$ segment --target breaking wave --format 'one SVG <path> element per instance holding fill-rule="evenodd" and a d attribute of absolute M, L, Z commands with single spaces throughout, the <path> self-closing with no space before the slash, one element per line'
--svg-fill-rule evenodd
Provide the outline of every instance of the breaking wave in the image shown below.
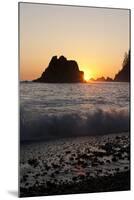
<path fill-rule="evenodd" d="M 125 132 L 129 131 L 130 127 L 129 120 L 129 110 L 127 109 L 116 109 L 106 110 L 98 109 L 93 112 L 86 113 L 83 117 L 83 115 L 75 114 L 67 114 L 56 116 L 50 116 L 46 115 L 39 117 L 36 119 L 27 121 L 24 117 L 20 116 L 20 140 L 23 141 L 44 140 L 51 139 L 55 139 L 64 137 L 85 136 L 91 136 L 95 135 L 108 134 Z"/>

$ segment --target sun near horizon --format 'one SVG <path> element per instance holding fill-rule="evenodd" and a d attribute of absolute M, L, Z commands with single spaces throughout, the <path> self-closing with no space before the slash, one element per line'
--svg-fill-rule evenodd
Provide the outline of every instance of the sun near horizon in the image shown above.
<path fill-rule="evenodd" d="M 91 74 L 90 70 L 86 70 L 82 72 L 84 72 L 84 80 L 88 82 L 92 77 L 93 79 L 93 76 L 95 75 Z"/>
<path fill-rule="evenodd" d="M 80 70 L 84 72 L 84 78 L 86 81 L 92 78 L 97 78 L 102 76 L 114 78 L 115 74 L 122 68 L 122 64 L 124 53 L 128 51 L 130 47 L 129 43 L 129 9 L 96 8 L 90 7 L 76 7 L 55 5 L 24 3 L 22 1 L 19 5 L 19 27 L 20 41 L 19 45 L 20 49 L 20 80 L 32 80 L 38 78 L 47 67 L 53 55 L 64 55 L 69 60 L 75 60 L 78 64 Z"/>

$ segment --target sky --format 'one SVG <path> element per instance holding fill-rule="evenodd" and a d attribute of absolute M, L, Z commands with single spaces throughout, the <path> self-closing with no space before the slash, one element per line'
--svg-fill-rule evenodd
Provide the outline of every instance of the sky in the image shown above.
<path fill-rule="evenodd" d="M 111 9 L 105 8 L 83 7 L 66 6 L 42 4 L 20 3 L 19 6 L 19 35 L 20 57 L 20 80 L 32 80 L 38 78 L 47 67 L 53 55 L 59 56 L 64 55 L 69 60 L 76 60 L 80 70 L 84 71 L 84 76 L 86 80 L 92 77 L 95 78 L 103 76 L 106 77 L 108 76 L 114 78 L 115 74 L 122 68 L 122 64 L 125 52 L 129 50 L 130 46 L 129 29 L 129 9 Z"/>

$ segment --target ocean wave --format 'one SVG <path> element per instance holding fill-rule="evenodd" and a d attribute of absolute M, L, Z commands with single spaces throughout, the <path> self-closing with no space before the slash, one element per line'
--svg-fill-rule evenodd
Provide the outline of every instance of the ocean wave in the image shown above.
<path fill-rule="evenodd" d="M 105 134 L 119 133 L 129 131 L 130 127 L 129 120 L 129 110 L 125 108 L 123 109 L 112 109 L 106 110 L 98 109 L 94 111 L 89 112 L 84 115 L 77 114 L 70 113 L 72 114 L 66 114 L 57 116 L 53 115 L 54 116 L 44 115 L 32 120 L 25 120 L 25 119 L 21 113 L 20 118 L 20 140 L 23 141 L 44 140 L 51 139 L 55 139 L 64 137 L 85 136 L 89 136 Z"/>

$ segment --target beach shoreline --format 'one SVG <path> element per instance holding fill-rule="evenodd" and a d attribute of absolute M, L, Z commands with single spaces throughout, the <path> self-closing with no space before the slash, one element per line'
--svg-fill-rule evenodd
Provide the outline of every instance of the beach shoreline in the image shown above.
<path fill-rule="evenodd" d="M 105 135 L 101 136 L 82 137 L 61 139 L 54 141 L 31 143 L 33 144 L 26 144 L 21 147 L 20 156 L 20 197 L 32 196 L 53 195 L 64 194 L 85 193 L 113 191 L 130 190 L 130 155 L 129 132 L 125 133 Z"/>
<path fill-rule="evenodd" d="M 126 171 L 128 172 L 122 172 L 112 176 L 108 176 L 96 178 L 87 178 L 86 180 L 82 180 L 78 183 L 76 182 L 68 184 L 57 185 L 55 184 L 51 184 L 47 187 L 42 186 L 38 186 L 32 187 L 28 189 L 24 188 L 20 188 L 20 197 L 26 197 L 39 196 L 56 195 L 75 194 L 88 193 L 109 192 L 126 191 L 130 190 L 130 171 Z"/>

